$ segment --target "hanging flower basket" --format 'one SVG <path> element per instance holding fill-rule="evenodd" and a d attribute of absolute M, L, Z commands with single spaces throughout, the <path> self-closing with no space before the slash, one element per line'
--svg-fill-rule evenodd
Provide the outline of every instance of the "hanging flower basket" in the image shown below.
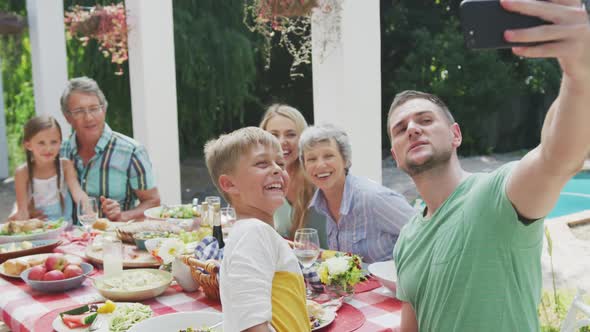
<path fill-rule="evenodd" d="M 13 34 L 17 34 L 21 33 L 26 26 L 26 23 L 21 16 L 11 13 L 4 12 L 0 12 L 0 35 Z"/>
<path fill-rule="evenodd" d="M 259 5 L 259 13 L 261 17 L 269 18 L 269 19 L 277 16 L 290 17 L 308 16 L 313 8 L 318 6 L 318 0 L 260 0 Z"/>
<path fill-rule="evenodd" d="M 265 69 L 270 68 L 270 50 L 273 43 L 285 49 L 293 58 L 290 70 L 290 78 L 303 77 L 298 66 L 309 65 L 311 61 L 312 45 L 311 34 L 312 16 L 310 12 L 314 11 L 314 16 L 322 22 L 323 29 L 327 31 L 327 36 L 323 37 L 321 45 L 317 46 L 321 54 L 327 53 L 326 50 L 340 41 L 340 22 L 341 0 L 245 0 L 244 5 L 244 23 L 250 31 L 258 33 L 264 37 L 265 43 L 263 51 L 266 59 Z"/>
<path fill-rule="evenodd" d="M 111 62 L 117 64 L 118 69 L 115 75 L 123 75 L 122 65 L 128 58 L 127 40 L 128 36 L 128 29 L 126 21 L 126 14 L 125 7 L 121 4 L 106 6 L 99 6 L 87 8 L 78 6 L 74 6 L 72 10 L 65 13 L 64 23 L 69 34 L 76 37 L 86 46 L 90 39 L 95 39 L 99 45 L 99 49 L 105 57 L 111 57 Z"/>

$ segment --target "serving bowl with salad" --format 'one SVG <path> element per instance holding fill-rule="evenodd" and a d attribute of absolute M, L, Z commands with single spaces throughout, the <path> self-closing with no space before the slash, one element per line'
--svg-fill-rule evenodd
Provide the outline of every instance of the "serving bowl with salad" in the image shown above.
<path fill-rule="evenodd" d="M 32 219 L 20 221 L 10 221 L 0 226 L 0 244 L 15 242 L 49 239 L 53 239 L 58 238 L 60 234 L 64 231 L 68 224 L 63 218 L 53 221 L 44 221 L 37 219 Z"/>
<path fill-rule="evenodd" d="M 160 220 L 167 221 L 187 230 L 194 228 L 194 223 L 200 215 L 193 207 L 191 204 L 180 204 L 176 205 L 165 205 L 152 208 L 145 210 L 144 214 L 147 219 Z"/>

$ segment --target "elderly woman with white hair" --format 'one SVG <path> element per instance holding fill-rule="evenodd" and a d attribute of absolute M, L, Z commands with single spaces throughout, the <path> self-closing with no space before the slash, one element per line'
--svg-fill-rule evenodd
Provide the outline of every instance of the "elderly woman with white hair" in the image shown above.
<path fill-rule="evenodd" d="M 306 175 L 317 189 L 309 205 L 327 217 L 328 249 L 354 253 L 362 257 L 364 262 L 370 263 L 392 259 L 392 252 L 402 226 L 406 224 L 415 211 L 401 195 L 366 178 L 352 175 L 349 171 L 351 164 L 351 146 L 347 134 L 342 130 L 332 125 L 311 126 L 302 133 L 299 143 L 299 156 Z"/>

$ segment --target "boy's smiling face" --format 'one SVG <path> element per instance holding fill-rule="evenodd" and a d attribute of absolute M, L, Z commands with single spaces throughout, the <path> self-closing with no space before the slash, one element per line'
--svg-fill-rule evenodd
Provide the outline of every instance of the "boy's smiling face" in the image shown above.
<path fill-rule="evenodd" d="M 282 151 L 261 144 L 257 144 L 249 149 L 249 151 L 241 156 L 232 174 L 225 174 L 221 175 L 219 180 L 221 188 L 231 197 L 231 202 L 235 209 L 238 215 L 256 217 L 264 221 L 272 221 L 272 216 L 277 208 L 283 204 L 289 182 L 289 178 L 285 168 L 285 163 Z"/>

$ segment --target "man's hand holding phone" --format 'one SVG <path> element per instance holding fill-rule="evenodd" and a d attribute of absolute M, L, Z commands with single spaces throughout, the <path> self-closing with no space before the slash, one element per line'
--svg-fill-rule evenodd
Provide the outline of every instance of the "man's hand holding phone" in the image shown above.
<path fill-rule="evenodd" d="M 587 10 L 580 0 L 464 0 L 460 7 L 462 26 L 467 47 L 478 49 L 511 48 L 516 55 L 532 58 L 554 58 L 558 59 L 566 77 L 577 80 L 582 79 L 590 82 L 590 18 Z M 588 7 L 590 0 L 584 0 Z"/>
<path fill-rule="evenodd" d="M 512 43 L 542 43 L 534 46 L 519 46 L 511 48 L 516 55 L 531 58 L 554 58 L 558 59 L 566 77 L 575 81 L 581 80 L 586 83 L 590 82 L 590 19 L 586 10 L 580 0 L 552 0 L 548 1 L 528 0 L 500 0 L 502 7 L 506 10 L 524 15 L 537 17 L 552 23 L 524 29 L 508 29 L 504 33 L 505 40 Z"/>

